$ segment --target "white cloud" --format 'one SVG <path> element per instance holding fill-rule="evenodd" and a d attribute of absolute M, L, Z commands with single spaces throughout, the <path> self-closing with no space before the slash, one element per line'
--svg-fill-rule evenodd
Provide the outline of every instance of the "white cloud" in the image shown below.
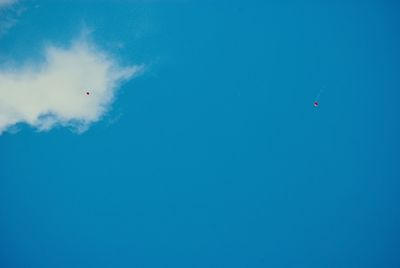
<path fill-rule="evenodd" d="M 44 60 L 39 63 L 26 63 L 19 67 L 0 67 L 0 134 L 7 130 L 12 130 L 17 123 L 25 123 L 41 131 L 50 129 L 58 125 L 72 128 L 79 132 L 85 131 L 91 124 L 101 119 L 108 109 L 114 98 L 115 92 L 121 82 L 130 78 L 140 70 L 140 66 L 121 67 L 115 59 L 97 49 L 90 43 L 83 38 L 73 43 L 69 48 L 63 48 L 49 46 L 45 49 Z M 91 95 L 86 95 L 87 90 Z"/>

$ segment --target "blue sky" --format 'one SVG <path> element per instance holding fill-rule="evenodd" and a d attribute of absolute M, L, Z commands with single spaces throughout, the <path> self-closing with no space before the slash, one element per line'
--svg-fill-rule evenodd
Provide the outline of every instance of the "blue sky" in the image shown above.
<path fill-rule="evenodd" d="M 0 9 L 0 43 L 0 266 L 5 268 L 94 267 L 400 267 L 400 246 L 399 233 L 400 155 L 398 108 L 400 80 L 400 6 L 394 1 L 338 1 L 328 4 L 323 1 L 216 1 L 102 1 L 95 4 L 90 1 L 20 1 Z M 318 109 L 312 106 L 316 96 L 321 92 Z"/>

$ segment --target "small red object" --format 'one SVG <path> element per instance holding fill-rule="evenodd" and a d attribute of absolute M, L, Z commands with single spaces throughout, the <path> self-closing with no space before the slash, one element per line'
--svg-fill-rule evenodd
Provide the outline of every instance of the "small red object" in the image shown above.
<path fill-rule="evenodd" d="M 316 100 L 314 103 L 314 107 L 318 107 L 319 104 Z"/>

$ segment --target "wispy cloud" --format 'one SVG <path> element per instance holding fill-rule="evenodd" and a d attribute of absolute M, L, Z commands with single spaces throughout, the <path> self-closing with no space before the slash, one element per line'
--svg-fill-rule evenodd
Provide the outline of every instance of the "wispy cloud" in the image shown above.
<path fill-rule="evenodd" d="M 3 7 L 9 6 L 14 4 L 18 1 L 16 0 L 0 0 L 0 8 Z"/>
<path fill-rule="evenodd" d="M 24 7 L 18 7 L 17 2 L 18 4 L 18 0 L 0 0 L 0 37 L 3 35 L 11 28 L 17 23 L 17 19 L 25 9 Z"/>
<path fill-rule="evenodd" d="M 44 60 L 40 62 L 30 62 L 17 67 L 6 65 L 0 68 L 0 134 L 19 123 L 25 123 L 41 131 L 48 130 L 56 126 L 70 127 L 79 132 L 85 131 L 91 124 L 101 119 L 114 99 L 115 92 L 120 83 L 131 78 L 140 71 L 141 66 L 133 66 L 123 67 L 118 62 L 105 52 L 98 49 L 85 38 L 80 38 L 67 48 L 62 48 L 51 45 L 44 49 Z"/>

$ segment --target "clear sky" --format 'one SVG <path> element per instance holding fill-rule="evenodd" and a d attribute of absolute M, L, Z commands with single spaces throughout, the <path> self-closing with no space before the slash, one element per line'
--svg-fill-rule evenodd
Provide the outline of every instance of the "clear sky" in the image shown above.
<path fill-rule="evenodd" d="M 237 267 L 293 267 L 394 268 L 400 266 L 400 127 L 398 102 L 400 98 L 400 5 L 394 1 L 224 1 L 75 1 L 0 1 L 0 268 L 31 268 L 136 267 L 140 268 Z M 312 105 L 320 92 L 318 108 Z"/>

